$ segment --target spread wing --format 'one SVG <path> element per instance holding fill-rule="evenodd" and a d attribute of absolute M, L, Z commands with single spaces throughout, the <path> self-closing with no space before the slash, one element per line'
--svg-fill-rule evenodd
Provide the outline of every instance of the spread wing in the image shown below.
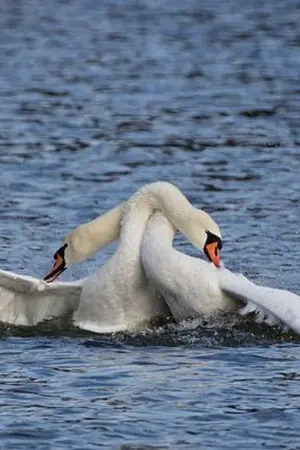
<path fill-rule="evenodd" d="M 0 270 L 0 321 L 11 324 L 18 325 L 35 325 L 44 320 L 64 315 L 73 311 L 78 305 L 82 288 L 83 280 L 72 282 L 60 282 L 49 284 L 40 279 L 29 276 L 22 275 L 7 271 Z"/>
<path fill-rule="evenodd" d="M 257 313 L 257 321 L 266 323 L 270 325 L 281 324 L 284 328 L 288 328 L 300 334 L 300 296 L 286 290 L 272 288 L 258 285 L 252 282 L 242 275 L 233 273 L 228 270 L 223 269 L 218 272 L 220 286 L 222 290 L 234 298 L 243 302 L 245 306 L 239 311 L 243 315 L 253 312 Z"/>

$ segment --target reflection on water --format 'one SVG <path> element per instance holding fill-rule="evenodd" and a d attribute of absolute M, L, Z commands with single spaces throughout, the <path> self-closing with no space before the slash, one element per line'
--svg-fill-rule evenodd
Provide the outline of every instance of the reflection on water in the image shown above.
<path fill-rule="evenodd" d="M 225 265 L 261 283 L 300 292 L 298 270 L 300 257 L 299 234 L 299 72 L 299 2 L 292 0 L 274 3 L 226 1 L 164 1 L 69 1 L 31 2 L 4 2 L 1 7 L 0 136 L 1 195 L 0 202 L 0 268 L 40 276 L 46 272 L 61 239 L 77 224 L 88 220 L 129 197 L 142 184 L 161 179 L 176 183 L 195 205 L 205 208 L 220 224 L 224 238 Z M 218 316 L 208 320 L 155 325 L 136 334 L 95 336 L 74 328 L 69 317 L 52 321 L 35 328 L 16 328 L 1 324 L 0 389 L 1 442 L 6 449 L 92 448 L 157 449 L 298 448 L 299 397 L 298 376 L 299 361 L 298 336 L 233 316 Z M 112 254 L 114 246 L 104 249 L 97 258 L 64 274 L 65 280 L 90 274 Z M 199 254 L 179 235 L 175 244 L 188 254 Z"/>

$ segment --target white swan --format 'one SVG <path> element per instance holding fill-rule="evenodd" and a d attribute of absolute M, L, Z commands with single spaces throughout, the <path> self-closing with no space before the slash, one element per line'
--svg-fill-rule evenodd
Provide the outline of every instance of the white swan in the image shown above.
<path fill-rule="evenodd" d="M 184 254 L 174 249 L 172 245 L 175 230 L 171 223 L 160 213 L 155 213 L 149 221 L 146 228 L 141 245 L 141 261 L 148 278 L 164 297 L 175 319 L 180 320 L 216 311 L 217 309 L 224 310 L 236 309 L 238 305 L 244 305 L 239 311 L 240 315 L 256 312 L 256 321 L 265 323 L 271 326 L 279 324 L 300 334 L 300 296 L 286 290 L 276 289 L 255 284 L 242 275 L 233 273 L 226 269 L 217 269 L 212 265 L 202 260 Z"/>
<path fill-rule="evenodd" d="M 88 257 L 98 249 L 119 236 L 119 245 L 115 253 L 109 261 L 83 283 L 79 305 L 74 314 L 74 323 L 81 328 L 96 332 L 110 332 L 133 328 L 144 322 L 154 318 L 167 315 L 169 311 L 164 300 L 157 293 L 154 286 L 150 283 L 144 273 L 140 259 L 140 248 L 143 235 L 149 218 L 155 210 L 159 210 L 170 220 L 174 227 L 182 232 L 192 243 L 196 247 L 202 250 L 216 266 L 220 266 L 221 233 L 215 221 L 206 213 L 193 207 L 179 189 L 167 182 L 156 182 L 143 187 L 128 200 L 125 204 L 115 208 L 103 216 L 79 227 L 66 238 L 62 247 L 56 252 L 54 266 L 45 279 L 51 281 L 57 277 L 65 268 Z M 211 270 L 207 269 L 206 276 L 210 276 Z"/>
<path fill-rule="evenodd" d="M 219 310 L 226 311 L 236 309 L 238 304 L 222 291 L 219 285 L 218 276 L 219 270 L 212 264 L 200 259 L 189 256 L 175 249 L 172 245 L 174 236 L 176 229 L 163 214 L 156 212 L 151 218 L 148 223 L 142 239 L 141 248 L 141 261 L 148 278 L 156 288 L 166 301 L 174 318 L 178 321 L 185 319 L 213 313 Z"/>
<path fill-rule="evenodd" d="M 244 305 L 238 312 L 242 315 L 255 312 L 257 322 L 264 322 L 270 326 L 279 324 L 300 334 L 300 296 L 285 290 L 259 286 L 240 274 L 235 274 L 224 268 L 218 269 L 205 261 L 183 254 L 172 247 L 175 229 L 169 221 L 160 213 L 156 212 L 148 222 L 141 244 L 141 261 L 148 278 L 156 287 L 165 299 L 175 319 L 179 320 L 211 313 L 217 310 L 226 310 L 235 309 L 239 306 Z"/>

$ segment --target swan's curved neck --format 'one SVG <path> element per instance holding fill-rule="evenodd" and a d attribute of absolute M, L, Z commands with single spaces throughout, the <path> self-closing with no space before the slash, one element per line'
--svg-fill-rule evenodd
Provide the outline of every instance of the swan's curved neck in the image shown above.
<path fill-rule="evenodd" d="M 71 264 L 83 261 L 94 254 L 97 250 L 104 247 L 119 237 L 123 204 L 120 204 L 103 215 L 87 223 L 81 225 L 74 230 L 65 238 L 64 242 L 68 244 L 67 251 L 67 265 L 70 266 Z"/>
<path fill-rule="evenodd" d="M 194 208 L 192 206 L 177 187 L 167 182 L 156 182 L 144 186 L 131 197 L 127 202 L 116 207 L 99 217 L 78 227 L 65 238 L 64 243 L 68 244 L 65 256 L 66 260 L 68 266 L 85 260 L 94 254 L 97 250 L 102 248 L 120 237 L 122 244 L 122 252 L 128 247 L 129 251 L 139 250 L 141 240 L 149 218 L 155 210 L 161 211 L 174 225 L 178 229 L 187 235 L 186 231 L 187 223 L 187 218 Z"/>
<path fill-rule="evenodd" d="M 124 206 L 122 225 L 121 236 L 133 231 L 137 224 L 143 224 L 144 228 L 140 231 L 143 233 L 147 222 L 152 213 L 157 210 L 161 211 L 172 223 L 176 228 L 186 234 L 187 223 L 187 219 L 192 213 L 194 209 L 190 203 L 177 187 L 167 182 L 157 182 L 146 185 L 136 192 Z"/>
<path fill-rule="evenodd" d="M 127 248 L 129 252 L 139 251 L 141 240 L 150 216 L 157 210 L 163 213 L 176 229 L 180 230 L 192 243 L 196 247 L 203 249 L 207 236 L 204 230 L 209 229 L 219 237 L 220 233 L 218 226 L 208 214 L 201 210 L 195 209 L 177 187 L 167 182 L 156 182 L 144 186 L 138 191 L 124 204 L 116 207 L 98 218 L 75 229 L 65 240 L 68 245 L 65 254 L 67 265 L 82 261 L 92 255 L 98 250 L 119 237 L 122 245 L 122 252 Z"/>
<path fill-rule="evenodd" d="M 131 237 L 131 243 L 136 243 L 140 244 L 141 239 L 150 215 L 155 211 L 160 211 L 171 222 L 175 229 L 181 231 L 190 241 L 195 247 L 203 251 L 207 238 L 207 230 L 221 239 L 221 234 L 218 226 L 214 220 L 204 211 L 193 207 L 192 205 L 177 187 L 167 182 L 156 182 L 143 187 L 135 194 L 131 198 L 124 206 L 124 220 L 121 231 L 121 240 L 124 235 L 124 240 L 130 242 L 130 235 L 133 235 L 134 242 Z M 139 228 L 137 228 L 137 221 L 139 217 Z"/>

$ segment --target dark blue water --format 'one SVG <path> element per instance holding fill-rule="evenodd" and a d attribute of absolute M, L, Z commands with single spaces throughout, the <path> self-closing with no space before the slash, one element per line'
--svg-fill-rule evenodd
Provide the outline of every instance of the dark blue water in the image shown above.
<path fill-rule="evenodd" d="M 300 148 L 300 4 L 296 1 L 163 1 L 29 1 L 1 2 L 0 32 L 0 268 L 41 277 L 48 271 L 59 242 L 73 227 L 98 215 L 127 198 L 144 183 L 162 179 L 176 183 L 196 206 L 205 208 L 219 223 L 224 236 L 223 258 L 228 267 L 264 284 L 300 292 L 299 270 Z M 94 335 L 77 330 L 66 317 L 30 329 L 0 325 L 0 440 L 2 449 L 205 449 L 299 449 L 300 350 L 298 336 L 233 315 L 177 324 L 163 324 L 136 334 Z M 113 245 L 92 260 L 63 275 L 66 280 L 90 274 L 113 253 Z M 180 235 L 175 244 L 185 253 L 198 254 Z"/>

